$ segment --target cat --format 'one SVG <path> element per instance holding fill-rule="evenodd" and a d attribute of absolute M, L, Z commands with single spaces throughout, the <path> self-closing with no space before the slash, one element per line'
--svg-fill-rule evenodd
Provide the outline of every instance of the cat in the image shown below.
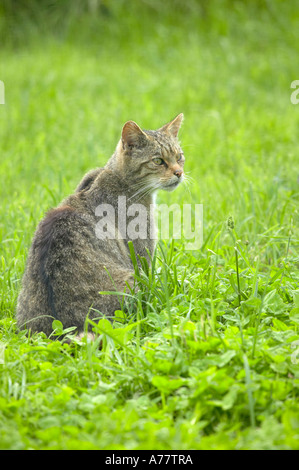
<path fill-rule="evenodd" d="M 78 335 L 84 332 L 86 316 L 92 319 L 104 315 L 108 318 L 112 318 L 115 311 L 120 309 L 120 298 L 116 295 L 103 295 L 102 291 L 113 291 L 124 292 L 127 283 L 132 287 L 134 283 L 134 271 L 128 245 L 130 237 L 127 233 L 120 233 L 123 229 L 117 228 L 115 238 L 100 236 L 96 230 L 99 219 L 98 208 L 115 208 L 115 218 L 110 220 L 118 227 L 121 218 L 128 225 L 132 217 L 120 210 L 120 195 L 132 203 L 142 204 L 145 209 L 147 230 L 145 237 L 132 239 L 135 253 L 148 258 L 153 252 L 156 243 L 150 233 L 150 228 L 154 223 L 151 207 L 155 193 L 159 188 L 171 192 L 184 180 L 184 155 L 178 140 L 178 134 L 183 118 L 182 113 L 158 130 L 143 130 L 133 121 L 126 122 L 122 129 L 121 137 L 113 154 L 104 168 L 98 168 L 87 173 L 79 184 L 74 193 L 62 201 L 58 207 L 49 211 L 38 225 L 29 251 L 21 289 L 18 299 L 16 316 L 18 327 L 29 329 L 33 332 L 44 332 L 48 337 L 53 332 L 52 323 L 54 319 L 60 320 L 64 328 L 76 327 Z M 107 211 L 103 210 L 101 215 L 107 215 Z"/>

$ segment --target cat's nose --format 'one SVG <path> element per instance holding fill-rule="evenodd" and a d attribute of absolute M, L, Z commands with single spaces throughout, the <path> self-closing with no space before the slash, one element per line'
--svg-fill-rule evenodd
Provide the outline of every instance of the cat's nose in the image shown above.
<path fill-rule="evenodd" d="M 183 172 L 183 170 L 182 169 L 178 169 L 174 172 L 174 176 L 175 175 L 179 178 L 182 176 Z"/>

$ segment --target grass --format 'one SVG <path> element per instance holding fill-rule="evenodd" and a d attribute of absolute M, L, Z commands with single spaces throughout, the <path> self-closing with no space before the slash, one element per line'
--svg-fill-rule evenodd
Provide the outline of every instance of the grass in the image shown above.
<path fill-rule="evenodd" d="M 136 2 L 127 15 L 125 3 L 107 3 L 107 12 L 91 16 L 86 13 L 69 15 L 67 22 L 52 34 L 51 17 L 45 34 L 25 18 L 19 28 L 9 29 L 1 16 L 2 35 L 0 79 L 5 83 L 6 105 L 0 106 L 1 176 L 0 356 L 0 449 L 299 449 L 298 360 L 299 323 L 298 136 L 299 107 L 290 103 L 290 83 L 298 78 L 296 36 L 299 24 L 298 9 L 285 2 L 219 2 L 204 8 L 200 2 L 190 2 L 189 8 L 178 2 L 176 9 Z M 136 307 L 119 313 L 113 325 L 103 319 L 94 327 L 100 339 L 93 343 L 66 345 L 38 333 L 29 338 L 15 328 L 15 306 L 27 254 L 36 225 L 45 212 L 73 190 L 85 171 L 104 164 L 115 148 L 123 122 L 132 118 L 145 128 L 157 128 L 181 111 L 186 115 L 180 138 L 186 157 L 186 168 L 195 183 L 170 194 L 160 193 L 157 202 L 202 203 L 204 208 L 204 238 L 201 250 L 187 251 L 183 242 L 160 241 L 152 266 L 135 271 L 139 288 Z M 56 334 L 61 334 L 62 325 L 58 324 Z"/>

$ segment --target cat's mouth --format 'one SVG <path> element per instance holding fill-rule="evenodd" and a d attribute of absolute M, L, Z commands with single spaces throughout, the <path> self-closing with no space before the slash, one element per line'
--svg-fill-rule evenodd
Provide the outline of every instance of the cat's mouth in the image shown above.
<path fill-rule="evenodd" d="M 168 184 L 163 186 L 162 189 L 166 190 L 167 191 L 171 191 L 173 190 L 181 183 L 182 179 L 177 179 L 177 180 Z"/>

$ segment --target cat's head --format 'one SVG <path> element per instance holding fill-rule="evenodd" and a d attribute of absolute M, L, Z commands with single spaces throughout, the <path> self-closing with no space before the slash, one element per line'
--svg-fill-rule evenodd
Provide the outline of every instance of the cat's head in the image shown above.
<path fill-rule="evenodd" d="M 117 156 L 123 172 L 135 186 L 140 193 L 149 193 L 158 189 L 163 189 L 169 191 L 173 190 L 184 180 L 184 155 L 178 140 L 178 134 L 183 118 L 183 114 L 179 114 L 177 117 L 157 130 L 143 130 L 133 121 L 127 121 L 123 127 L 121 138 L 117 148 Z"/>

